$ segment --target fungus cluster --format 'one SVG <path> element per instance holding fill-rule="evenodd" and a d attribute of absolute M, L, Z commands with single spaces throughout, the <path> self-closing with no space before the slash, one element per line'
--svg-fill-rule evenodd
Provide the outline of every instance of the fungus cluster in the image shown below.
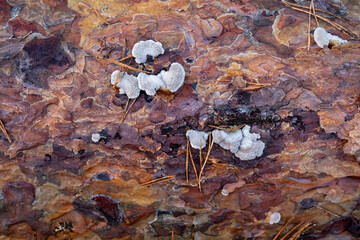
<path fill-rule="evenodd" d="M 214 130 L 212 133 L 213 138 L 215 143 L 219 144 L 223 149 L 229 150 L 233 153 L 236 153 L 238 150 L 241 144 L 241 140 L 243 135 L 241 129 L 231 132 L 228 132 L 220 130 Z"/>
<path fill-rule="evenodd" d="M 117 85 L 115 86 L 119 88 L 119 94 L 125 94 L 131 99 L 137 98 L 139 95 L 141 90 L 145 91 L 147 95 L 155 95 L 157 90 L 161 88 L 167 89 L 174 93 L 183 85 L 185 76 L 185 71 L 182 65 L 176 62 L 171 64 L 168 71 L 162 70 L 159 74 L 155 75 L 151 75 L 144 73 L 140 73 L 136 78 L 135 76 L 120 72 L 117 70 L 112 73 L 111 78 L 111 84 L 115 85 L 117 79 L 121 79 Z M 135 59 L 136 63 L 145 63 L 147 59 L 147 56 L 156 57 L 159 55 L 164 53 L 161 42 L 156 42 L 152 40 L 148 40 L 146 41 L 141 41 L 135 44 L 132 50 L 132 54 Z M 117 76 L 122 76 L 121 78 Z"/>
<path fill-rule="evenodd" d="M 337 36 L 331 34 L 327 32 L 324 28 L 318 27 L 317 27 L 314 32 L 314 39 L 317 45 L 321 48 L 327 47 L 330 43 L 335 46 L 343 44 L 347 42 L 348 41 L 344 40 Z"/>
<path fill-rule="evenodd" d="M 241 144 L 238 150 L 234 155 L 242 160 L 251 160 L 262 155 L 265 145 L 260 139 L 260 135 L 255 133 L 250 133 L 250 126 L 246 125 L 242 130 L 243 138 L 241 141 Z"/>
<path fill-rule="evenodd" d="M 232 152 L 237 157 L 241 160 L 252 160 L 262 155 L 263 151 L 265 147 L 265 143 L 260 140 L 260 135 L 255 133 L 250 133 L 250 126 L 247 125 L 241 129 L 232 132 L 228 132 L 220 130 L 215 130 L 211 133 L 213 138 L 213 141 L 218 144 L 223 148 Z M 208 138 L 209 133 L 202 132 L 200 131 L 190 130 L 185 134 L 189 139 L 190 143 L 192 147 L 198 149 L 206 147 L 206 141 Z M 201 146 L 199 145 L 201 140 Z"/>

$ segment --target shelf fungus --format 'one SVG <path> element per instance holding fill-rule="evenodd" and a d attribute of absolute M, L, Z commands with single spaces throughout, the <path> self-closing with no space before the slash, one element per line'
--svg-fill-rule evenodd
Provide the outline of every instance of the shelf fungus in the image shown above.
<path fill-rule="evenodd" d="M 327 32 L 324 28 L 318 27 L 317 27 L 314 32 L 314 39 L 316 43 L 320 48 L 324 48 L 328 46 L 330 44 L 335 46 L 343 44 L 347 42 L 348 41 L 344 40 L 337 36 L 331 34 Z"/>
<path fill-rule="evenodd" d="M 162 79 L 165 83 L 166 84 L 166 88 L 172 92 L 173 93 L 175 92 L 183 85 L 185 77 L 185 71 L 182 65 L 176 62 L 174 63 L 172 63 L 169 69 L 169 71 L 161 71 L 159 75 L 160 75 Z"/>
<path fill-rule="evenodd" d="M 164 54 L 164 50 L 161 43 L 160 42 L 156 42 L 152 40 L 148 40 L 144 41 L 140 41 L 135 44 L 132 50 L 132 55 L 137 63 L 145 63 L 147 60 L 147 56 L 150 56 L 154 58 L 161 54 Z"/>
<path fill-rule="evenodd" d="M 129 97 L 127 98 L 133 99 L 137 98 L 140 94 L 140 90 L 137 77 L 130 75 L 125 72 L 125 73 L 120 72 L 117 70 L 112 73 L 111 78 L 111 83 L 113 86 L 116 82 L 117 77 L 118 79 L 118 75 L 120 75 L 119 80 L 121 77 L 121 79 L 116 85 L 119 89 L 119 94 L 125 94 Z"/>
<path fill-rule="evenodd" d="M 242 138 L 243 138 L 242 130 L 240 129 L 232 132 L 228 132 L 220 130 L 214 130 L 212 133 L 213 138 L 215 143 L 219 144 L 223 149 L 229 150 L 233 153 L 236 153 L 238 150 L 240 146 Z"/>
<path fill-rule="evenodd" d="M 144 73 L 140 73 L 138 76 L 138 84 L 140 89 L 145 91 L 147 95 L 153 96 L 155 95 L 157 90 L 161 88 L 165 88 L 165 84 L 161 78 L 157 75 L 149 75 Z"/>
<path fill-rule="evenodd" d="M 192 130 L 188 130 L 186 133 L 186 135 L 189 139 L 191 146 L 192 147 L 196 149 L 202 149 L 206 146 L 206 142 L 208 138 L 209 134 L 201 131 Z"/>
<path fill-rule="evenodd" d="M 255 133 L 250 133 L 250 126 L 246 125 L 242 130 L 243 138 L 241 141 L 241 144 L 238 150 L 235 154 L 235 156 L 239 158 L 241 160 L 252 160 L 256 158 L 261 156 L 265 147 L 265 143 L 260 140 L 260 135 Z"/>

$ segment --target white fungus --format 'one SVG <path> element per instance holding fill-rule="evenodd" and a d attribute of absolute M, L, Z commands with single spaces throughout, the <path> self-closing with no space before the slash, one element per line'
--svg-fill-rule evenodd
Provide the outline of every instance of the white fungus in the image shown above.
<path fill-rule="evenodd" d="M 172 63 L 169 69 L 169 71 L 162 71 L 157 75 L 160 75 L 162 79 L 165 83 L 167 89 L 174 93 L 175 92 L 183 85 L 185 77 L 185 71 L 182 65 L 176 62 L 174 63 Z"/>
<path fill-rule="evenodd" d="M 318 27 L 317 27 L 314 32 L 314 39 L 317 45 L 321 48 L 327 47 L 330 43 L 334 45 L 340 45 L 348 41 L 344 40 L 337 36 L 331 34 L 327 32 L 324 28 Z"/>
<path fill-rule="evenodd" d="M 98 142 L 100 141 L 101 137 L 99 133 L 94 133 L 96 134 L 92 134 L 91 138 L 93 142 L 97 143 Z"/>
<path fill-rule="evenodd" d="M 156 42 L 152 40 L 147 40 L 145 41 L 140 41 L 135 44 L 132 50 L 132 55 L 135 59 L 136 62 L 140 64 L 141 63 L 145 63 L 147 59 L 147 56 L 151 56 L 154 58 L 158 56 L 159 55 L 164 53 L 164 48 L 163 50 L 162 45 L 160 42 Z"/>
<path fill-rule="evenodd" d="M 272 213 L 271 213 L 269 221 L 270 224 L 274 224 L 279 222 L 281 219 L 281 214 L 278 212 L 274 212 Z"/>
<path fill-rule="evenodd" d="M 255 133 L 250 133 L 250 126 L 246 125 L 242 130 L 243 138 L 241 142 L 240 148 L 238 150 L 235 154 L 235 156 L 239 158 L 241 160 L 251 160 L 262 155 L 265 145 L 260 139 L 260 135 Z"/>
<path fill-rule="evenodd" d="M 115 71 L 111 74 L 111 85 L 114 85 L 115 84 L 117 79 L 118 79 L 118 75 L 119 76 L 119 80 L 120 79 L 123 73 L 121 71 L 120 74 L 118 70 L 117 70 Z M 121 82 L 118 82 L 117 87 L 119 87 L 119 83 Z"/>
<path fill-rule="evenodd" d="M 213 138 L 214 142 L 218 144 L 223 148 L 227 150 L 229 150 L 233 153 L 237 152 L 240 146 L 242 138 L 242 130 L 240 129 L 232 132 L 228 132 L 220 130 L 214 130 L 212 133 Z"/>
<path fill-rule="evenodd" d="M 204 148 L 206 146 L 206 142 L 208 138 L 209 133 L 202 132 L 200 131 L 192 130 L 188 130 L 186 133 L 186 135 L 189 139 L 191 146 L 192 147 L 196 149 Z M 201 146 L 200 144 L 201 141 Z"/>
<path fill-rule="evenodd" d="M 165 88 L 165 84 L 161 78 L 157 75 L 149 75 L 144 73 L 140 73 L 138 76 L 138 85 L 140 89 L 145 91 L 147 95 L 149 95 L 154 96 L 159 88 Z"/>
<path fill-rule="evenodd" d="M 120 80 L 116 86 L 119 88 L 119 94 L 125 94 L 129 97 L 127 98 L 133 99 L 137 98 L 140 94 L 140 90 L 137 77 L 130 75 L 125 72 L 125 73 L 121 79 L 121 77 L 123 73 L 121 71 L 119 77 Z M 114 85 L 116 81 L 119 71 L 117 70 L 113 72 L 111 76 L 111 84 Z"/>

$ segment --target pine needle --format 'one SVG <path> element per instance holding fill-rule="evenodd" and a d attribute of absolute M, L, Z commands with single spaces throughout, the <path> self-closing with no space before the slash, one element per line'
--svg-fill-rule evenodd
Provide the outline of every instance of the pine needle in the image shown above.
<path fill-rule="evenodd" d="M 198 181 L 198 176 L 195 164 L 193 158 L 190 145 L 189 146 L 189 153 L 193 168 L 196 176 L 196 180 Z"/>
<path fill-rule="evenodd" d="M 126 117 L 130 110 L 133 105 L 137 99 L 136 97 L 130 105 L 128 109 L 127 108 L 127 111 L 125 107 L 125 112 L 121 120 L 120 119 L 120 123 L 122 123 Z M 128 101 L 127 104 L 128 106 Z M 129 99 L 128 100 L 129 102 Z"/>
<path fill-rule="evenodd" d="M 96 56 L 97 60 L 98 59 L 104 60 L 110 62 L 119 66 L 121 66 L 127 69 L 133 70 L 138 72 L 149 73 L 149 72 L 139 69 L 135 68 L 123 63 L 113 60 L 100 57 Z"/>
<path fill-rule="evenodd" d="M 309 223 L 308 223 L 303 226 L 291 236 L 288 240 L 296 240 L 300 235 L 303 231 L 311 225 L 310 221 Z"/>
<path fill-rule="evenodd" d="M 320 26 L 318 21 L 315 8 L 314 3 L 314 1 L 312 0 L 311 1 L 310 6 L 311 4 L 312 8 L 314 16 L 317 26 L 318 28 Z"/>
<path fill-rule="evenodd" d="M 318 18 L 324 21 L 341 31 L 345 34 L 350 37 L 356 38 L 357 40 L 358 36 L 357 35 L 344 27 L 339 24 L 336 23 L 322 16 L 318 15 L 317 16 Z M 301 11 L 299 12 L 309 13 L 301 8 L 295 7 L 292 5 L 289 6 L 289 7 L 294 10 Z M 311 15 L 314 15 L 314 13 L 311 13 Z"/>
<path fill-rule="evenodd" d="M 336 18 L 341 19 L 347 21 L 351 21 L 341 16 L 336 15 L 330 12 L 325 11 L 320 9 L 315 9 L 315 8 L 313 9 L 317 11 L 317 12 L 321 12 Z M 288 6 L 292 6 L 304 9 L 309 10 L 309 7 L 299 5 L 288 2 L 284 0 L 282 0 L 283 3 Z"/>
<path fill-rule="evenodd" d="M 187 185 L 189 181 L 188 174 L 188 168 L 189 152 L 189 140 L 187 139 L 186 154 L 186 165 L 185 163 L 186 171 L 186 179 Z"/>
<path fill-rule="evenodd" d="M 277 238 L 289 223 L 292 222 L 295 217 L 293 217 L 289 219 L 282 227 L 273 239 L 274 240 L 278 239 Z"/>
<path fill-rule="evenodd" d="M 124 38 L 124 43 L 122 53 L 122 59 L 124 59 L 126 46 L 126 38 Z M 122 65 L 120 68 L 121 70 L 119 71 L 122 71 Z"/>
<path fill-rule="evenodd" d="M 320 206 L 317 205 L 313 206 L 324 211 L 329 214 L 337 217 L 341 217 L 341 216 L 324 208 Z"/>
<path fill-rule="evenodd" d="M 175 179 L 175 175 L 170 175 L 172 176 L 167 176 L 157 179 L 153 180 L 143 183 L 139 184 L 142 186 L 148 186 L 158 183 L 171 180 Z"/>
<path fill-rule="evenodd" d="M 280 240 L 285 240 L 286 238 L 287 237 L 295 230 L 305 222 L 302 221 L 294 227 L 281 238 Z"/>
<path fill-rule="evenodd" d="M 123 57 L 119 60 L 117 61 L 121 62 L 127 59 L 132 58 L 134 57 L 132 55 L 128 55 L 130 56 Z"/>
<path fill-rule="evenodd" d="M 92 9 L 95 13 L 102 21 L 108 25 L 110 25 L 100 14 L 97 10 L 96 8 L 92 8 Z"/>
<path fill-rule="evenodd" d="M 209 157 L 210 152 L 213 146 L 214 140 L 213 142 L 212 135 L 211 133 L 209 136 L 209 145 L 207 154 L 205 158 L 204 164 L 202 165 L 201 170 L 199 174 L 199 179 L 198 181 L 200 191 L 201 189 L 201 176 L 203 172 L 204 169 Z"/>
<path fill-rule="evenodd" d="M 270 83 L 266 84 L 268 83 L 261 84 L 263 83 L 258 83 L 248 82 L 247 84 L 251 85 L 247 87 L 243 87 L 239 89 L 246 90 L 255 90 L 265 87 L 270 86 L 274 83 Z"/>
<path fill-rule="evenodd" d="M 310 49 L 310 42 L 311 34 L 310 36 L 311 26 L 311 13 L 312 5 L 310 2 L 310 6 L 308 14 L 308 19 L 309 17 L 308 24 L 308 36 L 307 51 L 311 50 Z"/>
<path fill-rule="evenodd" d="M 200 165 L 200 169 L 202 166 L 202 149 L 201 151 L 202 147 L 202 140 L 200 137 L 200 142 L 199 155 Z"/>
<path fill-rule="evenodd" d="M 241 125 L 235 128 L 225 128 L 218 126 L 212 125 L 208 125 L 208 127 L 209 127 L 221 130 L 227 132 L 232 132 L 240 129 L 244 127 L 246 125 L 244 124 Z"/>
<path fill-rule="evenodd" d="M 122 70 L 122 68 L 120 65 L 119 71 L 117 75 L 117 78 L 113 86 L 114 90 L 115 89 L 117 88 L 117 84 L 121 81 L 125 74 L 125 70 L 123 73 L 122 71 L 121 77 L 119 77 Z"/>
<path fill-rule="evenodd" d="M 12 142 L 8 134 L 2 121 L 0 119 L 0 128 L 7 139 L 11 144 Z"/>

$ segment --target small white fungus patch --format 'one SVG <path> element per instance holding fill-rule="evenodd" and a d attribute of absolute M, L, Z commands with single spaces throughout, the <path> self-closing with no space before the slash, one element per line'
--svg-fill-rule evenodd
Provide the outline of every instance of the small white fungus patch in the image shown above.
<path fill-rule="evenodd" d="M 281 214 L 278 212 L 274 212 L 272 213 L 271 213 L 269 221 L 270 224 L 274 224 L 279 222 L 281 219 Z"/>
<path fill-rule="evenodd" d="M 99 133 L 94 133 L 96 134 L 92 134 L 91 138 L 93 142 L 97 143 L 98 142 L 100 141 L 101 137 Z"/>

